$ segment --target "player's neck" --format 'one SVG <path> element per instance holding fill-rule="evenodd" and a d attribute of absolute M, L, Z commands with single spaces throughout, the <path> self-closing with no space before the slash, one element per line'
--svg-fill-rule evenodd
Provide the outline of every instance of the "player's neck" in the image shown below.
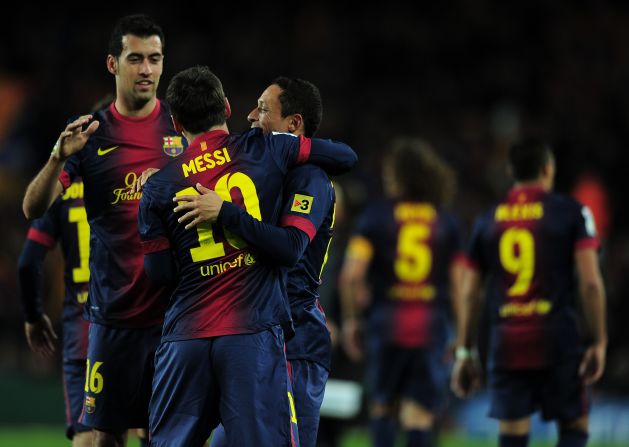
<path fill-rule="evenodd" d="M 515 189 L 541 189 L 545 191 L 550 191 L 552 188 L 544 178 L 535 179 L 535 180 L 520 182 L 516 182 L 513 187 Z"/>
<path fill-rule="evenodd" d="M 143 118 L 151 114 L 155 108 L 157 103 L 157 99 L 158 98 L 154 97 L 142 106 L 138 108 L 134 107 L 134 105 L 126 102 L 121 96 L 117 96 L 115 103 L 115 107 L 118 112 L 122 115 L 126 117 L 133 118 Z"/>
<path fill-rule="evenodd" d="M 192 133 L 184 129 L 183 129 L 182 133 L 190 145 L 190 143 L 191 143 L 197 138 L 207 133 L 217 130 L 221 130 L 227 132 L 225 133 L 229 133 L 229 131 L 228 127 L 226 123 L 224 123 L 220 125 L 212 126 L 211 128 L 204 132 L 198 133 Z"/>

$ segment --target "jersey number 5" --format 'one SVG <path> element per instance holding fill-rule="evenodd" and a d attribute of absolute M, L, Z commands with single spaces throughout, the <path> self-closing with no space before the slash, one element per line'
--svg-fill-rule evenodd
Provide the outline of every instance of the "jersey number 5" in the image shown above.
<path fill-rule="evenodd" d="M 230 191 L 234 188 L 238 188 L 242 196 L 246 211 L 256 219 L 261 220 L 261 214 L 258 195 L 255 185 L 250 177 L 240 171 L 233 173 L 228 173 L 219 178 L 215 186 L 215 191 L 223 200 L 232 202 Z M 193 262 L 200 262 L 220 257 L 225 256 L 225 243 L 216 241 L 214 234 L 215 226 L 209 223 L 202 223 L 196 226 L 200 246 L 195 248 L 190 249 L 190 251 Z M 224 231 L 228 244 L 237 249 L 245 247 L 246 243 L 241 238 L 226 230 Z M 176 193 L 177 196 L 184 195 L 201 195 L 194 187 L 190 187 Z"/>
<path fill-rule="evenodd" d="M 424 281 L 430 273 L 432 265 L 432 252 L 426 242 L 430 235 L 430 226 L 419 223 L 408 223 L 401 226 L 398 237 L 397 252 L 394 268 L 396 275 L 401 281 L 419 283 Z"/>

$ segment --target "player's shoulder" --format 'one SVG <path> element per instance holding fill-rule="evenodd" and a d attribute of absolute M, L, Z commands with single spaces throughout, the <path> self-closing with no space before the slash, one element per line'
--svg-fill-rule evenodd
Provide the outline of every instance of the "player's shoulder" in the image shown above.
<path fill-rule="evenodd" d="M 314 184 L 318 184 L 328 189 L 332 189 L 332 184 L 326 172 L 321 168 L 315 165 L 309 164 L 304 164 L 295 167 L 288 172 L 286 178 L 286 183 L 297 182 Z"/>

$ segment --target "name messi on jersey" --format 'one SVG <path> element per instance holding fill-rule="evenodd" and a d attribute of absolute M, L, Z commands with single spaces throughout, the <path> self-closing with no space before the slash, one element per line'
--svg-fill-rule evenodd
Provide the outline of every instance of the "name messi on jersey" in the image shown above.
<path fill-rule="evenodd" d="M 208 152 L 198 156 L 188 162 L 181 165 L 183 172 L 185 178 L 192 174 L 197 174 L 214 168 L 223 165 L 232 161 L 227 148 L 226 147 L 216 150 L 212 152 Z"/>
<path fill-rule="evenodd" d="M 542 202 L 533 202 L 531 203 L 507 204 L 498 205 L 495 212 L 495 221 L 507 221 L 530 220 L 540 220 L 544 215 L 544 210 Z"/>

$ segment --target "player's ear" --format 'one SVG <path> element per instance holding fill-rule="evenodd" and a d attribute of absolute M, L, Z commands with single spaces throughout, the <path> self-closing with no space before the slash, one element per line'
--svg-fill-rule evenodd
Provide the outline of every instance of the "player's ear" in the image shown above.
<path fill-rule="evenodd" d="M 176 132 L 180 134 L 183 134 L 183 126 L 177 121 L 175 117 L 171 115 L 171 119 Z"/>
<path fill-rule="evenodd" d="M 294 114 L 289 117 L 288 124 L 288 131 L 291 133 L 296 133 L 297 131 L 301 131 L 301 133 L 304 133 L 304 127 L 303 129 L 304 123 L 303 116 L 300 114 Z"/>
<path fill-rule="evenodd" d="M 225 97 L 225 115 L 226 119 L 229 119 L 231 116 L 231 107 L 227 97 Z"/>
<path fill-rule="evenodd" d="M 108 55 L 107 58 L 106 62 L 107 68 L 110 73 L 114 75 L 117 75 L 118 71 L 118 62 L 117 58 L 112 55 Z"/>

